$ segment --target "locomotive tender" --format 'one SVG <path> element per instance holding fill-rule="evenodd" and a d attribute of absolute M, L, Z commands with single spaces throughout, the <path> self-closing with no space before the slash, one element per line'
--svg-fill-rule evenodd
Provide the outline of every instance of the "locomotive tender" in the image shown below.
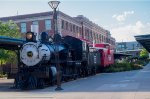
<path fill-rule="evenodd" d="M 17 88 L 24 89 L 29 88 L 27 89 L 42 88 L 48 84 L 54 84 L 56 81 L 57 68 L 56 67 L 56 51 L 58 51 L 59 59 L 58 63 L 60 64 L 61 78 L 62 81 L 66 81 L 70 79 L 75 79 L 79 77 L 83 77 L 96 74 L 96 72 L 100 70 L 100 67 L 103 67 L 105 63 L 101 61 L 108 60 L 108 58 L 104 59 L 104 55 L 106 57 L 105 53 L 107 53 L 111 56 L 111 62 L 105 65 L 109 65 L 113 63 L 113 54 L 108 53 L 110 51 L 104 51 L 104 49 L 107 50 L 109 49 L 105 49 L 107 48 L 100 49 L 99 47 L 94 47 L 90 48 L 88 43 L 78 38 L 73 37 L 69 36 L 66 36 L 62 38 L 58 38 L 61 40 L 57 43 L 52 42 L 54 41 L 49 41 L 49 38 L 47 33 L 46 32 L 42 32 L 40 36 L 40 40 L 36 40 L 36 35 L 32 32 L 27 32 L 26 35 L 26 42 L 21 46 L 20 53 L 20 60 L 19 65 L 20 65 L 18 73 L 15 79 L 15 87 Z"/>

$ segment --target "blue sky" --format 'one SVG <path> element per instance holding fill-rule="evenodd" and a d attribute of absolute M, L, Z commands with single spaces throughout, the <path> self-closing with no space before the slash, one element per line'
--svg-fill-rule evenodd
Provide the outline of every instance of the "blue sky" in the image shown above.
<path fill-rule="evenodd" d="M 91 20 L 100 26 L 110 31 L 112 35 L 116 40 L 117 41 L 135 41 L 134 36 L 136 35 L 149 34 L 150 32 L 150 0 L 60 0 L 59 10 L 71 16 L 83 15 Z M 50 0 L 0 0 L 0 17 L 11 16 L 17 15 L 17 12 L 19 15 L 26 14 L 35 13 L 39 12 L 52 11 L 52 10 L 47 3 Z"/>

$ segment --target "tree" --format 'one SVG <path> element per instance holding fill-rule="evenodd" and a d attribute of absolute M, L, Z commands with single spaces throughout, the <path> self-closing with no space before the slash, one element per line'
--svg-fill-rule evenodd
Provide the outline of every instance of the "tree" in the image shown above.
<path fill-rule="evenodd" d="M 0 65 L 5 64 L 7 60 L 9 57 L 9 55 L 6 50 L 0 50 Z"/>
<path fill-rule="evenodd" d="M 19 27 L 12 21 L 10 21 L 5 23 L 1 22 L 0 23 L 0 36 L 5 36 L 15 38 L 20 38 L 21 37 L 21 33 L 19 31 Z M 16 63 L 17 61 L 17 57 L 15 52 L 2 49 L 0 49 L 0 65 L 8 63 Z"/>
<path fill-rule="evenodd" d="M 13 22 L 13 21 L 9 20 L 11 21 L 5 23 L 1 22 L 0 23 L 0 36 L 5 36 L 15 38 L 20 38 L 21 37 L 21 33 L 19 31 L 19 27 L 17 26 L 18 25 Z"/>
<path fill-rule="evenodd" d="M 149 53 L 146 49 L 142 49 L 142 51 L 140 53 L 140 58 L 143 59 L 147 59 L 149 57 Z"/>

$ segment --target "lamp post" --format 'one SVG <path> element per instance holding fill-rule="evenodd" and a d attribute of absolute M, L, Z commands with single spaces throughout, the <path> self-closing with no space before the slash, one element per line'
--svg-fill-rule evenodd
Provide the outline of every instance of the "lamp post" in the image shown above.
<path fill-rule="evenodd" d="M 60 2 L 61 1 L 49 1 L 48 3 L 53 10 L 53 25 L 54 23 L 53 28 L 54 32 L 54 36 L 55 50 L 54 48 L 55 52 L 55 60 L 57 71 L 57 88 L 55 89 L 56 91 L 63 90 L 61 87 L 61 79 L 60 75 L 61 77 L 60 69 L 59 56 L 59 52 L 58 54 L 59 49 L 58 45 L 60 37 L 58 32 L 57 23 L 57 11 L 56 10 Z"/>
<path fill-rule="evenodd" d="M 61 1 L 49 1 L 48 3 L 53 10 L 53 21 L 54 27 L 53 25 L 54 33 L 55 34 L 59 33 L 58 32 L 57 27 L 57 11 L 56 10 L 60 2 Z"/>

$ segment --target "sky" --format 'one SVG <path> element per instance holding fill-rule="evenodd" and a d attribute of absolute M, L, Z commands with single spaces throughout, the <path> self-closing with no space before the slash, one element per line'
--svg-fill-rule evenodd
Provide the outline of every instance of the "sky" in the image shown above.
<path fill-rule="evenodd" d="M 150 34 L 150 0 L 60 0 L 60 4 L 58 8 L 58 10 L 63 12 L 70 16 L 74 17 L 78 15 L 83 15 L 92 21 L 105 29 L 109 30 L 113 38 L 114 37 L 115 38 L 117 42 L 122 42 L 135 41 L 134 35 L 139 35 Z M 53 11 L 52 10 L 48 4 L 48 1 L 51 1 L 49 0 L 0 0 L 0 17 L 19 15 L 27 14 L 36 13 L 49 11 Z"/>

